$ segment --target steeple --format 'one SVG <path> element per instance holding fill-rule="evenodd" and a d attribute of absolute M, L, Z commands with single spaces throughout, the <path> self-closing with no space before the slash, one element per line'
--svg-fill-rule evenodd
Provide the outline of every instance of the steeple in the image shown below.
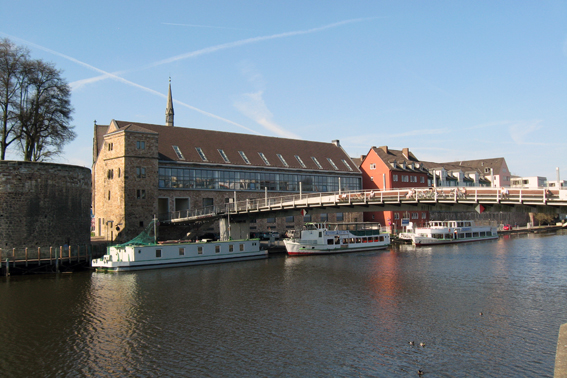
<path fill-rule="evenodd" d="M 169 78 L 169 85 L 168 98 L 166 110 L 166 126 L 170 126 L 173 127 L 174 125 L 174 113 L 172 97 L 171 86 L 171 78 Z"/>

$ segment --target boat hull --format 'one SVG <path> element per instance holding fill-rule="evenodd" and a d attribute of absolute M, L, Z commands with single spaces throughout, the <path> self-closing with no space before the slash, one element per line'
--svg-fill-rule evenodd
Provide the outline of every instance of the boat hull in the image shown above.
<path fill-rule="evenodd" d="M 417 237 L 413 238 L 412 243 L 413 245 L 418 246 L 440 245 L 447 244 L 457 244 L 461 243 L 474 242 L 488 240 L 493 240 L 498 239 L 498 236 L 488 236 L 486 237 L 471 238 L 457 239 L 438 239 L 423 237 Z"/>
<path fill-rule="evenodd" d="M 129 246 L 121 248 L 111 247 L 108 254 L 99 259 L 94 259 L 91 266 L 99 272 L 117 272 L 187 266 L 259 259 L 268 258 L 267 250 L 260 250 L 260 240 L 247 240 L 245 241 L 238 241 L 203 243 L 183 243 L 143 246 Z"/>
<path fill-rule="evenodd" d="M 388 244 L 369 243 L 363 246 L 356 245 L 358 246 L 335 248 L 328 248 L 324 245 L 303 244 L 303 243 L 284 240 L 288 256 L 289 255 L 313 255 L 334 254 L 354 252 L 370 251 L 374 250 L 385 249 L 390 245 Z"/>

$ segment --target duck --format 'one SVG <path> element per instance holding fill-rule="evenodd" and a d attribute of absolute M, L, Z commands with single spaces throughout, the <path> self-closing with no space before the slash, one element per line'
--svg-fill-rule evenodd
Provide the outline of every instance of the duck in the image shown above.
<path fill-rule="evenodd" d="M 420 376 L 424 374 L 424 373 L 420 368 L 418 371 L 418 375 Z"/>
<path fill-rule="evenodd" d="M 425 347 L 425 343 L 423 342 L 421 342 L 420 345 L 421 347 Z"/>
<path fill-rule="evenodd" d="M 414 344 L 415 346 L 415 342 L 413 341 L 409 341 L 409 345 L 413 346 Z"/>

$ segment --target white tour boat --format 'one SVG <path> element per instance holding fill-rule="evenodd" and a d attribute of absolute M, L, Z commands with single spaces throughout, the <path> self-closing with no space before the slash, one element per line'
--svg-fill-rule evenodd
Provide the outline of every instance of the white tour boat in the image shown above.
<path fill-rule="evenodd" d="M 127 243 L 109 247 L 106 255 L 98 259 L 92 259 L 92 267 L 99 271 L 124 271 L 163 268 L 178 266 L 194 265 L 267 258 L 268 254 L 266 250 L 261 250 L 259 239 L 202 242 L 179 241 L 156 243 L 155 238 L 149 237 L 147 230 L 138 237 Z"/>
<path fill-rule="evenodd" d="M 299 235 L 294 234 L 291 238 L 285 239 L 284 242 L 288 255 L 295 255 L 330 254 L 337 253 L 352 252 L 382 249 L 390 246 L 390 235 L 386 233 L 380 233 L 380 223 L 371 223 L 357 222 L 355 223 L 306 223 Z"/>
<path fill-rule="evenodd" d="M 411 239 L 413 245 L 419 246 L 428 245 L 448 244 L 489 240 L 498 238 L 497 229 L 490 226 L 476 226 L 472 220 L 466 220 L 460 221 L 452 220 L 450 221 L 430 221 L 426 227 L 415 227 L 411 221 L 406 232 L 399 235 L 399 239 Z"/>

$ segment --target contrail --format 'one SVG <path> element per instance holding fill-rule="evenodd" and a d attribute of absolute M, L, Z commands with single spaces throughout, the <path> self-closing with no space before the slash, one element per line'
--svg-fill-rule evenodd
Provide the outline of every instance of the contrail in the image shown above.
<path fill-rule="evenodd" d="M 179 26 L 191 27 L 200 28 L 208 28 L 221 29 L 238 30 L 251 31 L 251 29 L 236 28 L 228 27 L 217 26 L 203 25 L 188 24 L 172 23 L 167 23 L 163 22 L 162 25 Z"/>
<path fill-rule="evenodd" d="M 152 89 L 127 80 L 121 77 L 98 68 L 69 56 L 50 49 L 16 37 L 0 32 L 0 34 L 5 35 L 12 39 L 19 41 L 39 49 L 61 57 L 76 63 L 84 67 L 103 74 L 103 76 L 111 78 L 115 80 L 161 97 L 166 98 L 168 97 L 164 94 Z M 258 135 L 263 135 L 245 126 L 197 108 L 174 99 L 174 103 L 175 103 L 193 110 L 205 115 L 225 122 L 239 127 Z"/>

